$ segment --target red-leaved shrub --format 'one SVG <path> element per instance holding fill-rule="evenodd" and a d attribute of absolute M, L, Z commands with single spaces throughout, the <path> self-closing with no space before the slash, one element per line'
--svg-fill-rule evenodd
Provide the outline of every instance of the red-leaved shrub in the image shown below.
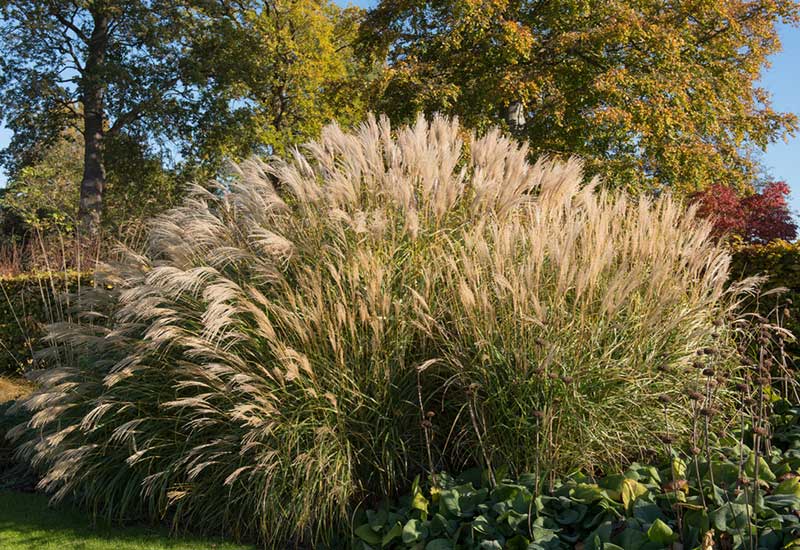
<path fill-rule="evenodd" d="M 747 196 L 740 196 L 733 188 L 720 184 L 713 185 L 704 191 L 692 196 L 693 202 L 699 202 L 698 215 L 713 219 L 716 236 L 738 235 L 748 242 L 755 243 L 764 243 L 779 239 L 790 241 L 797 237 L 797 226 L 793 219 L 786 200 L 790 191 L 786 182 L 769 182 L 760 191 Z"/>

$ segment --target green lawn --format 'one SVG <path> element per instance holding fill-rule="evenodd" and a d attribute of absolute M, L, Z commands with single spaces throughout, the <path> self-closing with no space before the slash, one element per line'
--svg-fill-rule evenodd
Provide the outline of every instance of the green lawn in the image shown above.
<path fill-rule="evenodd" d="M 171 538 L 166 530 L 138 526 L 121 528 L 107 525 L 92 527 L 90 518 L 74 508 L 66 506 L 51 508 L 47 506 L 48 499 L 43 495 L 0 490 L 0 550 L 158 550 L 162 549 L 181 550 L 243 550 L 252 548 L 211 539 L 195 538 Z"/>

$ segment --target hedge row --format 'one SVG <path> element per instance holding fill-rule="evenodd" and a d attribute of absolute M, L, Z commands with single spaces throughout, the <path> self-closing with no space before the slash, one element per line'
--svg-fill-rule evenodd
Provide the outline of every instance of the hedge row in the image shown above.
<path fill-rule="evenodd" d="M 778 287 L 784 287 L 788 289 L 787 293 L 774 294 L 761 298 L 758 307 L 761 314 L 767 316 L 774 321 L 779 314 L 782 325 L 796 335 L 800 337 L 800 317 L 797 313 L 797 306 L 800 306 L 800 241 L 793 243 L 777 240 L 764 245 L 754 244 L 734 244 L 733 249 L 734 253 L 731 268 L 731 275 L 734 280 L 753 275 L 764 275 L 770 277 L 762 288 L 766 290 Z M 800 343 L 794 342 L 787 344 L 787 350 L 791 355 L 800 357 Z"/>
<path fill-rule="evenodd" d="M 65 305 L 61 298 L 65 290 L 71 294 L 83 286 L 92 284 L 91 274 L 72 272 L 66 272 L 55 274 L 41 273 L 29 274 L 11 277 L 0 277 L 0 374 L 19 373 L 34 366 L 35 360 L 33 354 L 40 345 L 46 324 L 61 318 Z"/>

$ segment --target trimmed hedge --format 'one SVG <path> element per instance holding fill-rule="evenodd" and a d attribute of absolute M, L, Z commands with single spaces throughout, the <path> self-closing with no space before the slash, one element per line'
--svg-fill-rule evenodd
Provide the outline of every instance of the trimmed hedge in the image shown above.
<path fill-rule="evenodd" d="M 774 321 L 777 313 L 781 318 L 781 325 L 800 338 L 800 317 L 794 308 L 800 304 L 800 241 L 792 243 L 781 240 L 776 240 L 766 244 L 734 244 L 730 273 L 733 280 L 755 275 L 766 275 L 770 279 L 762 286 L 766 290 L 778 287 L 786 287 L 789 292 L 763 297 L 758 305 L 759 312 Z M 800 341 L 786 343 L 786 350 L 792 357 L 800 357 Z"/>
<path fill-rule="evenodd" d="M 800 291 L 800 242 L 792 243 L 781 240 L 777 240 L 766 244 L 735 244 L 733 248 L 734 253 L 731 268 L 731 274 L 735 277 L 764 273 L 770 275 L 770 281 L 773 286 L 785 286 L 796 291 Z"/>
<path fill-rule="evenodd" d="M 34 366 L 35 360 L 33 355 L 39 347 L 44 333 L 44 327 L 49 323 L 62 318 L 63 305 L 61 298 L 65 290 L 70 293 L 76 292 L 79 288 L 93 283 L 91 273 L 64 272 L 62 273 L 39 273 L 0 278 L 0 374 L 19 373 Z"/>

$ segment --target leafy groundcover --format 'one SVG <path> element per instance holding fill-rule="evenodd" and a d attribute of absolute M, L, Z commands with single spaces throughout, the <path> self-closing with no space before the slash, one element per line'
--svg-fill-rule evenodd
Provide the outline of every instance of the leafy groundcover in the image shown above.
<path fill-rule="evenodd" d="M 476 469 L 455 477 L 440 473 L 423 484 L 415 482 L 409 495 L 365 513 L 355 531 L 360 549 L 417 548 L 426 550 L 463 549 L 519 549 L 536 550 L 571 549 L 594 550 L 684 548 L 800 549 L 800 410 L 784 402 L 776 406 L 781 426 L 774 435 L 770 451 L 759 456 L 750 449 L 752 433 L 718 441 L 713 450 L 684 456 L 677 453 L 661 468 L 633 463 L 623 474 L 595 478 L 579 474 L 541 486 L 534 475 L 522 475 L 512 480 L 500 470 L 491 476 Z"/>

